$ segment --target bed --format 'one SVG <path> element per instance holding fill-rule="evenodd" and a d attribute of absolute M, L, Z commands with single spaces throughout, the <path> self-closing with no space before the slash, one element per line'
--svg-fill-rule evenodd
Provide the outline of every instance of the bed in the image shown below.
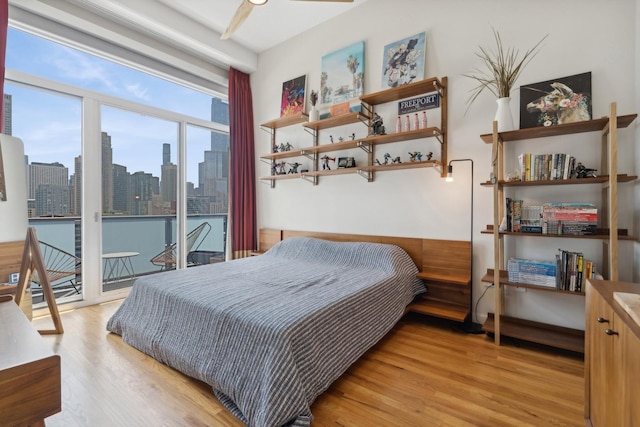
<path fill-rule="evenodd" d="M 262 255 L 233 261 L 165 272 L 138 278 L 130 294 L 108 322 L 106 329 L 121 336 L 126 343 L 185 374 L 208 383 L 220 401 L 236 416 L 250 426 L 309 426 L 313 419 L 310 408 L 315 398 L 324 391 L 354 362 L 389 331 L 402 316 L 415 296 L 426 290 L 416 276 L 418 270 L 414 259 L 396 245 L 366 242 L 337 242 L 309 237 L 291 237 L 276 243 Z"/>

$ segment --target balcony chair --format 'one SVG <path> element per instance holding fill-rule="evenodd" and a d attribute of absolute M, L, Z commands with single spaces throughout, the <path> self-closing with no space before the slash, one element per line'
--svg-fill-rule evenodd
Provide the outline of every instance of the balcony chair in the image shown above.
<path fill-rule="evenodd" d="M 186 237 L 186 243 L 187 255 L 193 250 L 197 250 L 211 230 L 211 225 L 207 222 L 205 222 L 200 225 L 188 233 Z M 176 262 L 176 254 L 177 244 L 173 243 L 165 248 L 163 251 L 156 255 L 150 260 L 152 264 L 161 267 L 161 270 L 167 270 L 175 268 Z"/>
<path fill-rule="evenodd" d="M 40 248 L 48 277 L 54 294 L 65 291 L 64 297 L 70 293 L 72 287 L 76 294 L 80 293 L 80 285 L 79 280 L 81 273 L 81 258 L 67 252 L 61 249 L 39 240 Z M 41 282 L 36 271 L 31 280 L 40 286 Z"/>

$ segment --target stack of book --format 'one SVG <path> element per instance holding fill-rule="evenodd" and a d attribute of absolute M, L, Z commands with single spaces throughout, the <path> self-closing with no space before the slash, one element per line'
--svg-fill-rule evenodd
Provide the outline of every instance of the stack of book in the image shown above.
<path fill-rule="evenodd" d="M 553 262 L 538 261 L 514 258 L 508 258 L 508 281 L 515 283 L 519 283 L 557 288 L 557 265 Z"/>
<path fill-rule="evenodd" d="M 518 157 L 518 164 L 520 171 L 520 181 L 556 180 L 561 179 L 570 179 L 572 172 L 575 168 L 576 158 L 565 153 L 545 154 L 541 154 L 521 153 Z"/>
<path fill-rule="evenodd" d="M 557 277 L 557 288 L 561 290 L 580 292 L 585 289 L 585 283 L 588 278 L 596 278 L 596 271 L 595 264 L 591 261 L 585 260 L 583 254 L 579 252 L 575 252 L 559 249 L 559 253 L 556 256 L 556 262 L 558 274 Z"/>
<path fill-rule="evenodd" d="M 542 208 L 542 234 L 567 235 L 597 235 L 598 211 L 595 205 L 584 203 L 545 203 Z"/>
<path fill-rule="evenodd" d="M 529 233 L 542 233 L 543 217 L 543 206 L 521 206 L 521 212 L 520 227 L 522 232 Z"/>
<path fill-rule="evenodd" d="M 522 210 L 523 200 L 513 199 L 508 197 L 504 199 L 506 203 L 505 209 L 506 217 L 506 231 L 511 232 L 517 232 L 521 231 L 521 226 Z"/>
<path fill-rule="evenodd" d="M 506 218 L 506 227 L 503 231 L 513 232 L 542 233 L 543 227 L 543 206 L 525 206 L 523 200 L 508 198 L 505 198 L 506 204 L 505 208 Z"/>

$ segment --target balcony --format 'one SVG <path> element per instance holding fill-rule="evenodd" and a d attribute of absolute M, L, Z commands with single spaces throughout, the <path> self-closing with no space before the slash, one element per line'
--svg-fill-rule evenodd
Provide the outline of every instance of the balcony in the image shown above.
<path fill-rule="evenodd" d="M 176 242 L 176 216 L 123 216 L 106 216 L 102 218 L 102 231 L 103 275 L 102 292 L 107 292 L 132 286 L 137 277 L 157 273 L 164 270 L 175 268 L 175 263 L 152 263 L 152 259 Z M 193 266 L 223 261 L 225 257 L 227 214 L 191 215 L 187 218 L 187 234 L 204 223 L 208 223 L 203 232 L 187 244 L 190 248 L 187 258 L 188 266 Z M 28 225 L 35 228 L 39 240 L 81 259 L 81 221 L 79 217 L 62 217 L 58 218 L 31 218 Z M 58 304 L 81 300 L 83 284 L 81 274 L 75 274 L 52 283 L 55 297 Z M 34 309 L 44 305 L 43 294 L 38 284 L 32 282 L 32 292 Z"/>

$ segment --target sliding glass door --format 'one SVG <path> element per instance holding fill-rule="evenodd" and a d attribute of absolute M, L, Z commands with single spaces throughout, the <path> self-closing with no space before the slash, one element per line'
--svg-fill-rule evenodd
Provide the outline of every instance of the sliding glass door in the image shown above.
<path fill-rule="evenodd" d="M 29 216 L 29 226 L 35 228 L 46 264 L 57 263 L 59 278 L 52 283 L 54 294 L 59 304 L 82 299 L 83 280 L 75 267 L 81 261 L 81 226 L 82 218 L 77 197 L 79 194 L 77 160 L 81 152 L 81 129 L 82 125 L 81 98 L 61 94 L 57 92 L 7 83 L 5 87 L 5 133 L 19 138 L 23 141 L 25 152 L 25 164 L 28 200 L 25 214 Z M 43 305 L 43 294 L 39 284 L 34 282 L 32 286 L 34 308 Z"/>
<path fill-rule="evenodd" d="M 178 123 L 147 116 L 121 109 L 103 106 L 101 110 L 102 131 L 101 136 L 101 160 L 103 292 L 129 287 L 136 277 L 175 267 L 175 263 L 161 255 L 175 240 L 175 227 L 177 211 L 178 178 L 177 163 Z"/>

